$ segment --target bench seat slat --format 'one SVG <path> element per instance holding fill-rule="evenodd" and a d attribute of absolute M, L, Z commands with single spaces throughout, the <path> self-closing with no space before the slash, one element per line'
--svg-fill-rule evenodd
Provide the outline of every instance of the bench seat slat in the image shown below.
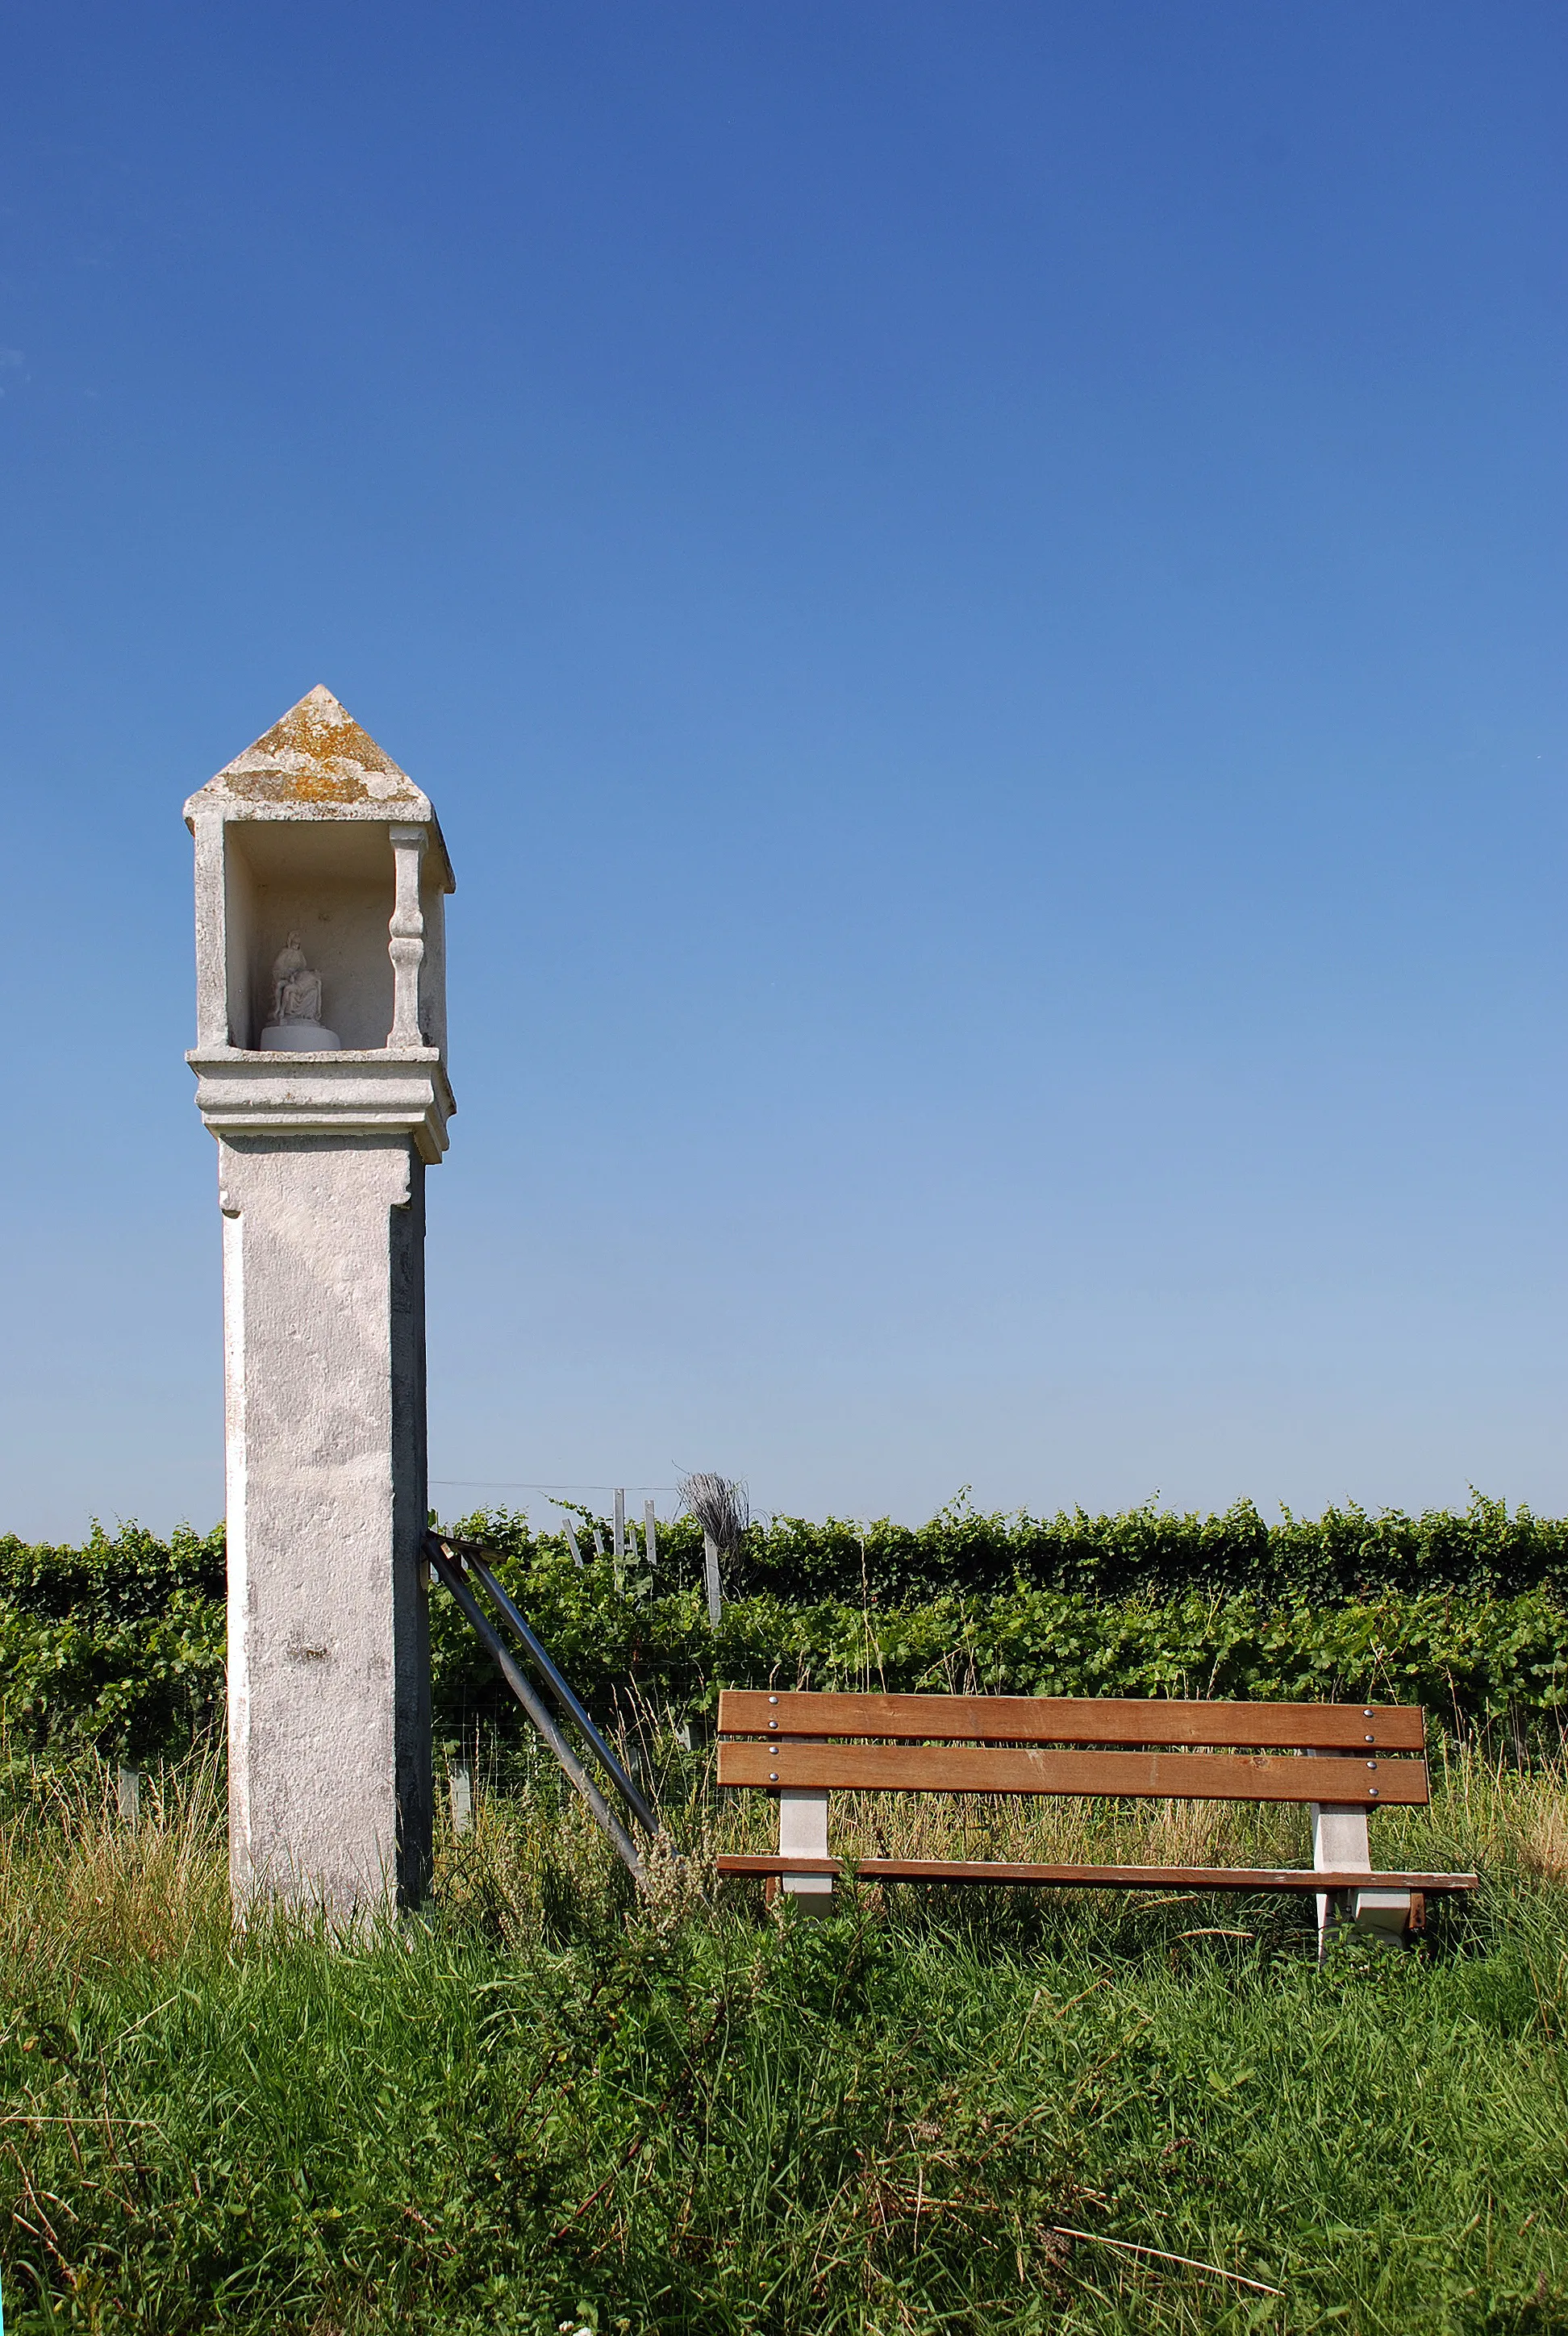
<path fill-rule="evenodd" d="M 1380 1806 L 1425 1806 L 1429 1798 L 1426 1764 L 1423 1760 L 1192 1753 L 785 1741 L 720 1741 L 717 1749 L 717 1782 L 733 1787 L 1094 1796 Z"/>
<path fill-rule="evenodd" d="M 720 1694 L 717 1727 L 721 1736 L 875 1737 L 934 1741 L 1301 1749 L 1421 1753 L 1425 1750 L 1424 1714 L 1419 1707 L 1374 1707 L 1369 1717 L 1361 1706 L 1268 1703 L 1220 1703 L 1197 1700 L 820 1693 L 726 1689 Z"/>
<path fill-rule="evenodd" d="M 1192 1890 L 1282 1891 L 1307 1893 L 1378 1890 L 1415 1891 L 1429 1894 L 1474 1891 L 1479 1884 L 1475 1874 L 1388 1873 L 1347 1870 L 1211 1868 L 1184 1866 L 1057 1865 L 1024 1863 L 930 1860 L 869 1857 L 850 1862 L 862 1879 L 979 1883 L 1021 1883 L 1075 1887 L 1175 1888 Z M 722 1854 L 715 1860 L 718 1873 L 735 1877 L 795 1874 L 839 1876 L 846 1871 L 846 1861 L 773 1854 Z"/>

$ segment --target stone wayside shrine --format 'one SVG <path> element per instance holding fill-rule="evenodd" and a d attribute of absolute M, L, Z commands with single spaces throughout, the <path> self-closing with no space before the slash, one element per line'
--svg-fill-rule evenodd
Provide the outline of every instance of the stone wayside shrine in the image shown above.
<path fill-rule="evenodd" d="M 446 1070 L 443 902 L 454 881 L 432 803 L 324 687 L 317 687 L 184 804 L 195 847 L 199 1043 L 190 1054 L 202 1120 L 217 1139 L 223 1229 L 228 1550 L 228 1679 L 231 1874 L 237 1906 L 270 1894 L 319 1903 L 335 1916 L 391 1899 L 417 1902 L 429 1878 L 432 1809 L 428 1633 L 422 1540 L 427 1522 L 424 1268 L 425 1169 L 442 1159 L 453 1103 Z"/>

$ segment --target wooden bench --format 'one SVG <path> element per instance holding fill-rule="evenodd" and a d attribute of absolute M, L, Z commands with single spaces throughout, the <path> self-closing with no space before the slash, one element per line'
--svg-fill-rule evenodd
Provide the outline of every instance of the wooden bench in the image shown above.
<path fill-rule="evenodd" d="M 1297 1803 L 1312 1809 L 1311 1869 L 1052 1864 L 872 1856 L 854 1862 L 860 1877 L 893 1881 L 1316 1893 L 1320 1939 L 1336 1913 L 1368 1931 L 1397 1937 L 1424 1928 L 1427 1896 L 1475 1889 L 1475 1874 L 1373 1871 L 1368 1833 L 1368 1813 L 1381 1806 L 1426 1806 L 1430 1797 L 1420 1708 L 1301 1704 L 726 1690 L 719 1695 L 717 1780 L 721 1786 L 764 1790 L 779 1801 L 778 1851 L 718 1855 L 721 1874 L 758 1876 L 823 1912 L 845 1864 L 828 1853 L 828 1802 L 832 1790 L 987 1795 L 1006 1794 Z"/>

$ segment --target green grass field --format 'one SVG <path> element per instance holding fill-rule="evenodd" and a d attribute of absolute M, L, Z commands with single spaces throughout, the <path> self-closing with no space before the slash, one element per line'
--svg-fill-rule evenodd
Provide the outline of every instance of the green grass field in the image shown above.
<path fill-rule="evenodd" d="M 1348 1940 L 1318 1969 L 1310 1902 L 864 1891 L 826 1922 L 765 1913 L 754 1889 L 711 1883 L 712 1846 L 746 1839 L 757 1817 L 675 1776 L 674 1849 L 638 1903 L 573 1806 L 562 1808 L 550 1779 L 481 1801 L 475 1833 L 442 1845 L 437 1898 L 424 1913 L 336 1942 L 299 1919 L 229 1927 L 220 1817 L 199 1763 L 147 1789 L 134 1834 L 117 1820 L 108 1775 L 79 1767 L 54 1781 L 14 1771 L 0 1851 L 0 2241 L 8 2336 L 50 2330 L 517 2332 L 808 2331 L 1271 2330 L 1568 2331 L 1568 2120 L 1563 2037 L 1568 1986 L 1568 1771 L 1513 1774 L 1468 1756 L 1448 1763 L 1430 1816 L 1385 1814 L 1375 1854 L 1481 1868 L 1478 1901 L 1436 1906 L 1427 1942 L 1408 1953 Z M 1300 1813 L 1057 1806 L 1007 1821 L 1058 1848 L 1302 1854 Z M 985 1807 L 914 1814 L 886 1804 L 844 1821 L 927 1844 L 988 1835 Z"/>

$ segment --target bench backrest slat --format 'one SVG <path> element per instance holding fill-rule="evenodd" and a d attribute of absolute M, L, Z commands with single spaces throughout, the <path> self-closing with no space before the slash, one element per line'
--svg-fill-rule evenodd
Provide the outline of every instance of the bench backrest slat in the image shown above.
<path fill-rule="evenodd" d="M 873 1737 L 915 1742 L 1283 1749 L 1354 1752 L 1363 1757 L 1425 1752 L 1424 1715 L 1420 1708 L 1273 1703 L 1223 1703 L 1201 1700 L 860 1694 L 728 1689 L 719 1695 L 719 1736 Z"/>
<path fill-rule="evenodd" d="M 1424 1760 L 1228 1753 L 824 1742 L 785 1739 L 719 1742 L 716 1781 L 722 1786 L 759 1787 L 767 1790 L 834 1788 L 881 1791 L 1103 1796 L 1424 1806 L 1429 1796 Z"/>

